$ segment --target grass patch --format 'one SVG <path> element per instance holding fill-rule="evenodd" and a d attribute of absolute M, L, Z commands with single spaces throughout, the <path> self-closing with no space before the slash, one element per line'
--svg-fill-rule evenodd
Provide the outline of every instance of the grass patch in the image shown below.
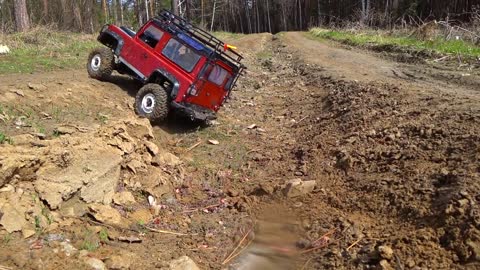
<path fill-rule="evenodd" d="M 217 31 L 212 33 L 214 36 L 221 40 L 226 39 L 230 40 L 233 39 L 237 39 L 244 36 L 244 34 L 238 33 L 234 33 L 221 31 Z"/>
<path fill-rule="evenodd" d="M 28 32 L 5 35 L 0 35 L 0 44 L 7 45 L 11 51 L 9 54 L 0 56 L 0 74 L 21 73 L 30 73 L 40 71 L 48 71 L 62 69 L 69 69 L 82 67 L 85 63 L 87 55 L 92 48 L 100 45 L 96 40 L 94 35 L 88 35 L 76 33 L 52 31 L 46 28 L 36 28 Z"/>
<path fill-rule="evenodd" d="M 328 39 L 351 44 L 357 46 L 372 45 L 382 45 L 404 47 L 414 50 L 428 50 L 443 54 L 458 54 L 469 57 L 480 57 L 480 47 L 466 41 L 458 40 L 446 40 L 439 38 L 429 41 L 420 40 L 413 37 L 403 36 L 396 36 L 383 33 L 375 32 L 370 33 L 366 32 L 362 33 L 357 33 L 338 30 L 333 30 L 318 28 L 312 28 L 309 32 L 310 35 L 317 38 Z"/>

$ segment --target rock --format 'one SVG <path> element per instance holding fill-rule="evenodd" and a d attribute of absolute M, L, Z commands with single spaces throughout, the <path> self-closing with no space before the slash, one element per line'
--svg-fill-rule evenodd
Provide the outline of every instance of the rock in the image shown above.
<path fill-rule="evenodd" d="M 475 261 L 480 262 L 480 244 L 479 242 L 475 242 L 467 239 L 466 244 L 470 249 L 472 252 L 472 257 Z"/>
<path fill-rule="evenodd" d="M 313 192 L 314 189 L 316 185 L 316 181 L 313 180 L 309 181 L 303 181 L 300 179 L 295 179 L 288 181 L 286 188 L 284 190 L 284 194 L 288 197 L 296 197 L 304 195 Z"/>
<path fill-rule="evenodd" d="M 69 243 L 67 242 L 60 242 L 60 246 L 62 247 L 62 250 L 65 254 L 68 257 L 76 253 L 77 253 L 78 250 Z"/>
<path fill-rule="evenodd" d="M 147 141 L 144 143 L 150 153 L 154 156 L 158 155 L 159 151 L 159 150 L 158 146 L 154 143 L 149 141 Z"/>
<path fill-rule="evenodd" d="M 394 269 L 387 260 L 381 260 L 379 263 L 378 267 L 376 268 L 379 270 L 394 270 Z"/>
<path fill-rule="evenodd" d="M 95 204 L 88 206 L 91 211 L 94 218 L 98 221 L 106 224 L 121 225 L 125 225 L 124 220 L 119 212 L 115 209 L 110 206 L 106 205 L 96 204 Z"/>
<path fill-rule="evenodd" d="M 2 225 L 5 230 L 9 233 L 11 233 L 22 230 L 26 222 L 25 219 L 24 214 L 17 210 L 17 208 L 13 206 L 9 203 L 7 203 L 3 205 L 3 206 L 0 210 L 1 213 L 3 213 L 0 220 L 0 225 Z"/>
<path fill-rule="evenodd" d="M 89 266 L 93 269 L 96 270 L 107 270 L 107 268 L 105 264 L 99 259 L 91 257 L 85 257 L 84 262 L 85 264 Z"/>
<path fill-rule="evenodd" d="M 52 210 L 58 208 L 63 201 L 68 199 L 80 190 L 80 196 L 85 202 L 89 203 L 94 202 L 107 204 L 111 202 L 118 182 L 120 177 L 120 164 L 122 160 L 120 153 L 115 151 L 111 148 L 107 148 L 103 145 L 92 142 L 88 150 L 73 149 L 72 153 L 73 158 L 70 165 L 66 168 L 51 165 L 42 167 L 38 174 L 39 178 L 34 185 L 41 199 L 46 201 Z"/>
<path fill-rule="evenodd" d="M 75 128 L 60 126 L 62 127 L 57 127 L 55 130 L 58 134 L 63 135 L 70 135 L 76 132 L 77 130 Z"/>
<path fill-rule="evenodd" d="M 23 91 L 21 90 L 13 90 L 11 91 L 21 97 L 25 97 L 25 95 Z"/>
<path fill-rule="evenodd" d="M 136 202 L 134 197 L 131 192 L 127 191 L 123 191 L 125 192 L 115 193 L 113 197 L 113 202 L 118 205 L 128 205 L 133 204 Z"/>
<path fill-rule="evenodd" d="M 121 254 L 115 255 L 110 256 L 110 257 L 106 262 L 108 269 L 117 270 L 129 269 L 133 260 L 135 259 L 135 255 L 132 253 L 127 252 L 122 250 Z"/>
<path fill-rule="evenodd" d="M 217 140 L 208 140 L 209 143 L 213 145 L 218 145 L 221 143 Z"/>
<path fill-rule="evenodd" d="M 152 165 L 157 166 L 165 165 L 169 166 L 174 167 L 180 164 L 181 164 L 181 160 L 176 156 L 170 153 L 166 152 L 161 152 L 163 153 L 159 153 L 152 161 Z"/>
<path fill-rule="evenodd" d="M 200 270 L 200 269 L 195 263 L 192 259 L 187 256 L 183 256 L 179 258 L 178 259 L 170 261 L 168 269 L 171 270 Z"/>
<path fill-rule="evenodd" d="M 381 258 L 385 259 L 390 260 L 393 258 L 393 252 L 392 248 L 388 246 L 383 246 L 383 245 L 378 247 L 378 252 Z"/>
<path fill-rule="evenodd" d="M 0 45 L 0 55 L 5 54 L 6 54 L 10 53 L 10 51 L 9 47 L 8 47 L 5 45 Z"/>
<path fill-rule="evenodd" d="M 227 194 L 231 197 L 238 197 L 240 194 L 241 193 L 237 190 L 233 189 L 229 189 L 227 192 Z"/>
<path fill-rule="evenodd" d="M 153 218 L 153 216 L 151 212 L 147 209 L 140 209 L 130 214 L 130 219 L 137 223 L 141 223 L 145 224 L 152 220 Z"/>
<path fill-rule="evenodd" d="M 41 151 L 30 149 L 19 149 L 16 147 L 2 147 L 1 154 L 2 152 L 2 156 L 0 160 L 0 188 L 7 184 L 17 175 L 24 181 L 30 180 L 34 180 L 36 176 L 35 173 L 40 167 L 43 163 L 44 153 Z"/>
<path fill-rule="evenodd" d="M 36 231 L 32 229 L 24 228 L 22 230 L 22 235 L 25 239 L 30 237 L 34 235 L 35 235 Z"/>
<path fill-rule="evenodd" d="M 35 142 L 35 138 L 33 135 L 27 134 L 22 134 L 20 135 L 12 136 L 11 138 L 14 144 L 17 145 L 30 145 L 34 140 Z"/>
<path fill-rule="evenodd" d="M 257 127 L 257 125 L 255 124 L 253 124 L 247 127 L 249 129 L 253 129 Z"/>
<path fill-rule="evenodd" d="M 48 88 L 44 85 L 40 84 L 28 83 L 27 86 L 31 89 L 37 91 L 42 91 L 47 89 Z"/>

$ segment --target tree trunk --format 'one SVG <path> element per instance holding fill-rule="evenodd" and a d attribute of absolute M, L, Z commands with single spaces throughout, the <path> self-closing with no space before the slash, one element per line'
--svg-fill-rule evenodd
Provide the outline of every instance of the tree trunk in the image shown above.
<path fill-rule="evenodd" d="M 178 0 L 172 0 L 172 10 L 175 15 L 179 15 L 179 11 Z"/>
<path fill-rule="evenodd" d="M 43 5 L 42 17 L 41 21 L 45 22 L 43 23 L 48 23 L 49 21 L 49 9 L 48 0 L 44 0 L 42 1 Z"/>
<path fill-rule="evenodd" d="M 210 31 L 213 31 L 213 27 L 215 18 L 216 4 L 216 0 L 214 0 L 213 7 L 212 15 L 212 19 L 210 29 Z"/>
<path fill-rule="evenodd" d="M 108 21 L 107 3 L 106 0 L 102 0 L 102 7 L 104 15 L 105 23 L 109 22 Z"/>
<path fill-rule="evenodd" d="M 28 12 L 27 11 L 26 0 L 14 0 L 14 10 L 15 16 L 16 30 L 19 32 L 23 32 L 29 29 L 30 28 Z"/>

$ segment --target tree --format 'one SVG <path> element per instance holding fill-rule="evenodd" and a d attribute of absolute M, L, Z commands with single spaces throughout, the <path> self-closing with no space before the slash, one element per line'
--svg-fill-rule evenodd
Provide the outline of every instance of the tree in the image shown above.
<path fill-rule="evenodd" d="M 23 32 L 29 29 L 30 27 L 29 18 L 27 9 L 26 0 L 14 0 L 14 8 L 15 18 L 16 30 L 19 32 Z"/>

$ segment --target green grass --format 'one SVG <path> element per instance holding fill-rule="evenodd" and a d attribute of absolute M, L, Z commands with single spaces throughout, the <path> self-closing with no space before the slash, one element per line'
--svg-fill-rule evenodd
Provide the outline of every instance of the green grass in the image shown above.
<path fill-rule="evenodd" d="M 43 28 L 36 28 L 29 32 L 6 35 L 0 35 L 0 43 L 8 46 L 11 51 L 9 54 L 0 56 L 0 74 L 21 73 L 29 73 L 41 71 L 48 71 L 62 69 L 69 69 L 82 67 L 85 63 L 87 55 L 91 49 L 100 45 L 95 39 L 95 36 L 68 32 L 58 32 Z"/>
<path fill-rule="evenodd" d="M 403 47 L 415 50 L 428 50 L 443 54 L 458 54 L 470 57 L 480 57 L 480 47 L 468 42 L 460 40 L 445 40 L 440 38 L 430 41 L 419 40 L 413 37 L 403 36 L 396 36 L 379 33 L 355 33 L 346 31 L 317 28 L 312 28 L 309 32 L 310 35 L 317 38 L 328 39 L 347 43 L 358 46 L 369 45 L 387 45 Z"/>

